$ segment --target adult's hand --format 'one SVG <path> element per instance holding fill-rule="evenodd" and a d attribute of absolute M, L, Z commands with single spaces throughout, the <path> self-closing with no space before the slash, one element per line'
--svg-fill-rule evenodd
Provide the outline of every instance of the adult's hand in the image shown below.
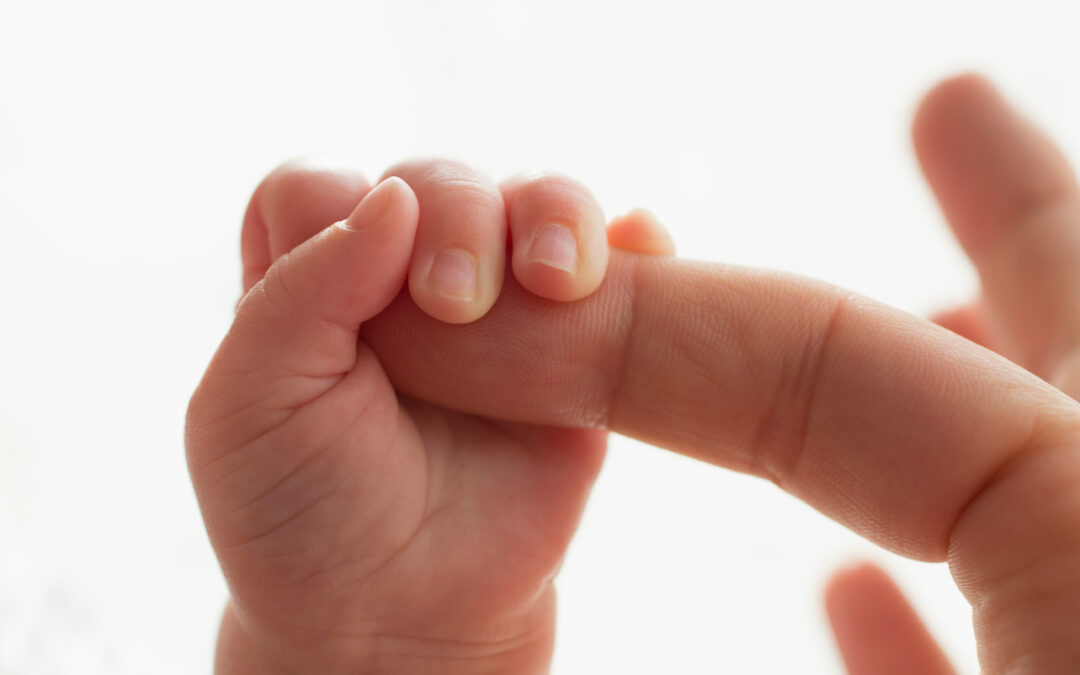
<path fill-rule="evenodd" d="M 935 317 L 939 323 L 1009 358 L 1058 385 L 1073 398 L 1080 397 L 1080 231 L 1080 196 L 1074 176 L 1064 157 L 1045 136 L 1010 108 L 988 82 L 973 75 L 944 81 L 927 96 L 919 110 L 914 129 L 915 146 L 924 171 L 955 234 L 979 271 L 983 291 L 980 299 Z M 826 605 L 850 675 L 913 673 L 945 675 L 954 671 L 893 582 L 873 566 L 862 565 L 840 571 L 828 585 Z M 1055 587 L 1053 574 L 1043 579 L 1037 571 L 998 581 L 997 586 L 1011 589 L 986 598 L 978 593 L 973 597 L 984 637 L 981 650 L 993 656 L 989 640 L 1038 644 L 1042 639 L 1080 642 L 1080 625 L 1074 612 L 1078 585 Z M 1004 658 L 988 656 L 983 662 L 1000 670 L 1034 671 L 1039 652 L 1022 646 Z M 1062 580 L 1077 570 L 1075 550 L 1063 539 L 1061 550 L 1035 565 L 1042 569 L 1057 569 Z M 1010 616 L 1007 608 L 1026 602 L 1047 618 L 1017 625 L 1021 615 Z M 1026 514 L 1017 514 L 1002 523 L 1021 522 Z M 1075 670 L 1077 661 L 1063 660 Z"/>
<path fill-rule="evenodd" d="M 381 358 L 398 390 L 467 412 L 542 424 L 601 426 L 712 463 L 763 476 L 884 547 L 919 560 L 947 561 L 962 591 L 972 603 L 981 662 L 986 672 L 1076 672 L 1080 657 L 1080 406 L 1038 377 L 1002 357 L 933 324 L 833 287 L 785 274 L 622 254 L 613 254 L 606 281 L 597 293 L 573 305 L 554 305 L 510 284 L 486 318 L 464 327 L 439 324 L 402 297 L 360 331 Z M 985 275 L 992 268 L 1011 269 L 991 242 L 1011 235 L 1010 223 L 1026 225 L 1074 202 L 1065 166 L 1043 145 L 1051 166 L 1040 165 L 1032 149 L 1022 151 L 1023 170 L 1001 168 L 991 150 L 972 142 L 983 181 L 1004 181 L 1015 188 L 988 195 L 956 189 L 968 202 L 943 198 L 948 213 Z M 1042 351 L 1020 360 L 1044 375 L 1054 367 Z M 1054 294 L 1040 316 L 1067 317 Z M 1019 313 L 1037 311 L 1025 302 L 999 302 Z M 1006 281 L 986 297 L 1012 298 Z M 951 86 L 978 90 L 978 82 L 963 80 Z M 926 163 L 936 187 L 947 183 Z M 1029 280 L 1022 267 L 1006 280 Z M 1047 334 L 1020 324 L 1015 333 Z M 953 176 L 943 159 L 941 176 Z"/>

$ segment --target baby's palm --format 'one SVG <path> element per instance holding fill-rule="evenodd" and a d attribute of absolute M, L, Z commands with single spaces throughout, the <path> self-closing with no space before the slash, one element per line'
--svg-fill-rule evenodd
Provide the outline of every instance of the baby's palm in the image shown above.
<path fill-rule="evenodd" d="M 532 654 L 540 664 L 547 658 L 554 628 L 552 579 L 568 544 L 603 455 L 604 432 L 530 427 L 463 415 L 416 400 L 396 397 L 389 387 L 380 386 L 363 408 L 352 405 L 362 384 L 345 377 L 272 431 L 274 439 L 312 439 L 308 447 L 288 450 L 305 458 L 296 466 L 281 466 L 279 481 L 248 507 L 254 515 L 249 532 L 220 553 L 231 579 L 235 602 L 279 644 L 318 642 L 320 652 L 379 662 L 396 654 L 422 654 L 443 660 Z M 249 453 L 254 445 L 268 443 L 264 436 L 234 452 Z M 378 367 L 369 351 L 363 369 Z M 372 435 L 371 426 L 386 430 Z"/>

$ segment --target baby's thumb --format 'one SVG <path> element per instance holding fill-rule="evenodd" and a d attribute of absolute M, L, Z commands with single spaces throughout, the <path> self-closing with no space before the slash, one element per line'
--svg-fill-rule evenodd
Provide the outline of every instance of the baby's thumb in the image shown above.
<path fill-rule="evenodd" d="M 413 191 L 399 178 L 389 178 L 366 196 L 346 220 L 331 226 L 280 258 L 242 300 L 233 325 L 214 357 L 189 406 L 187 425 L 188 458 L 197 490 L 203 481 L 215 482 L 201 470 L 280 425 L 299 408 L 323 395 L 357 366 L 358 352 L 357 333 L 359 325 L 384 309 L 403 288 L 418 220 L 418 205 Z"/>

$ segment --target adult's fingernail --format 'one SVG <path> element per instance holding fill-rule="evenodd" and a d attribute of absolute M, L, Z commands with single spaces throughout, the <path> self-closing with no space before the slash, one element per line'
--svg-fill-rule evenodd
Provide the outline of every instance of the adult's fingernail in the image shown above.
<path fill-rule="evenodd" d="M 553 223 L 545 225 L 539 229 L 534 237 L 527 254 L 529 261 L 544 264 L 574 274 L 577 270 L 579 254 L 577 240 L 573 233 L 565 226 Z"/>

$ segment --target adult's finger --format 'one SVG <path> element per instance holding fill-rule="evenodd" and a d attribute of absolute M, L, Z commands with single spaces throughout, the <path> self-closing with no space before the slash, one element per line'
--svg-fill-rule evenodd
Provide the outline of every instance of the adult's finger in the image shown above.
<path fill-rule="evenodd" d="M 1050 377 L 1062 357 L 1080 346 L 1080 190 L 1066 159 L 1047 137 L 1009 106 L 989 82 L 972 74 L 944 81 L 928 94 L 917 113 L 913 129 L 914 144 L 923 170 L 955 234 L 977 268 L 995 334 L 1001 336 L 1003 353 L 1043 377 Z"/>
<path fill-rule="evenodd" d="M 925 321 L 840 290 L 788 275 L 613 252 L 607 279 L 597 292 L 573 305 L 551 304 L 508 282 L 492 312 L 478 323 L 455 327 L 439 324 L 400 299 L 360 330 L 400 390 L 464 411 L 536 423 L 602 426 L 710 462 L 764 476 L 883 546 L 915 558 L 949 561 L 959 583 L 974 605 L 987 671 L 1000 672 L 1015 658 L 1030 656 L 1048 668 L 1080 655 L 1074 636 L 1080 621 L 1080 582 L 1074 573 L 1080 552 L 1080 407 L 1054 388 L 1001 357 Z M 1057 626 L 1041 632 L 1028 627 L 1006 640 L 1010 626 Z"/>
<path fill-rule="evenodd" d="M 832 629 L 849 675 L 954 675 L 954 671 L 943 653 L 894 582 L 879 568 L 867 562 L 836 571 L 826 587 L 825 604 Z"/>
<path fill-rule="evenodd" d="M 287 161 L 266 176 L 253 193 L 245 212 L 241 234 L 241 250 L 243 265 L 243 292 L 247 293 L 265 274 L 273 262 L 331 224 L 346 218 L 372 187 L 359 171 L 335 167 L 317 159 Z"/>

